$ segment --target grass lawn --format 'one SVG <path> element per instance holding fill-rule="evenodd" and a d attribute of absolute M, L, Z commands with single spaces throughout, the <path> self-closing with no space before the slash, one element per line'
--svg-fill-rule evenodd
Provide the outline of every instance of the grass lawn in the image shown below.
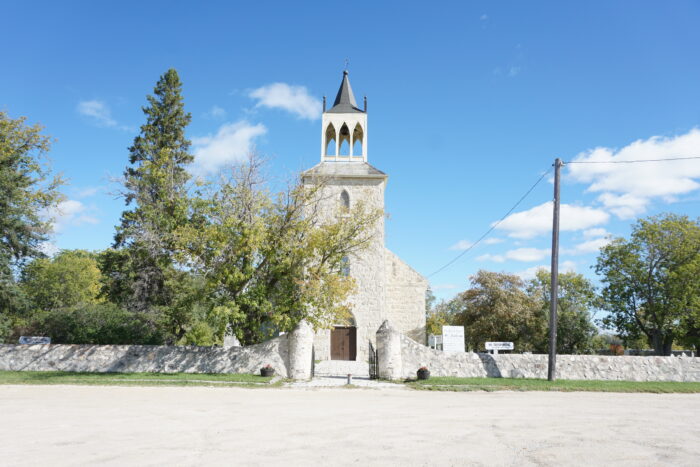
<path fill-rule="evenodd" d="M 406 383 L 414 389 L 444 391 L 498 391 L 502 390 L 523 391 L 579 391 L 612 392 L 659 393 L 700 393 L 700 382 L 642 382 L 620 381 L 578 380 L 557 380 L 553 382 L 540 379 L 481 378 L 439 377 L 432 377 L 427 380 L 415 381 L 411 380 Z"/>
<path fill-rule="evenodd" d="M 269 387 L 272 378 L 249 374 L 202 374 L 180 373 L 167 374 L 159 373 L 84 373 L 68 372 L 0 371 L 0 384 L 61 384 L 84 385 L 115 385 L 154 386 L 220 386 Z"/>

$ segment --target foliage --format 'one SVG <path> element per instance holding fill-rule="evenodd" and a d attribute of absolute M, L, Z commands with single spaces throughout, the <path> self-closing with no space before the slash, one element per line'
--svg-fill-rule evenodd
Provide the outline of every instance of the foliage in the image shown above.
<path fill-rule="evenodd" d="M 261 176 L 263 161 L 252 155 L 249 160 L 233 168 L 215 184 L 205 185 L 193 200 L 191 221 L 178 230 L 179 260 L 205 280 L 205 296 L 211 298 L 212 307 L 221 323 L 228 323 L 244 345 L 260 342 L 277 330 L 290 331 L 304 318 L 316 327 L 328 326 L 348 311 L 346 300 L 354 285 L 352 278 L 340 273 L 344 265 L 344 260 L 366 247 L 374 231 L 373 227 L 381 214 L 365 208 L 362 203 L 356 203 L 349 216 L 339 216 L 335 222 L 321 223 L 316 210 L 323 188 L 323 183 L 304 186 L 300 182 L 291 186 L 284 192 L 271 197 Z"/>
<path fill-rule="evenodd" d="M 276 387 L 282 384 L 282 380 L 275 384 L 270 384 L 272 377 L 263 377 L 258 374 L 213 374 L 191 373 L 110 373 L 46 371 L 0 371 L 0 384 L 25 384 L 40 385 L 63 384 L 79 385 L 142 386 L 215 386 L 230 385 L 250 387 Z"/>
<path fill-rule="evenodd" d="M 189 153 L 190 141 L 185 138 L 185 129 L 191 119 L 191 115 L 185 112 L 179 76 L 173 68 L 162 75 L 156 85 L 153 96 L 146 96 L 150 106 L 142 108 L 147 120 L 130 149 L 130 165 L 124 173 L 125 203 L 132 208 L 124 211 L 115 238 L 115 247 L 126 247 L 126 255 L 113 255 L 107 258 L 116 269 L 109 270 L 108 277 L 120 276 L 122 282 L 108 286 L 112 292 L 118 294 L 129 308 L 142 311 L 152 306 L 169 304 L 169 292 L 166 288 L 167 279 L 165 270 L 171 265 L 174 252 L 174 231 L 187 222 L 188 210 L 187 182 L 190 178 L 186 168 L 194 159 Z"/>
<path fill-rule="evenodd" d="M 39 246 L 46 240 L 51 227 L 45 214 L 62 199 L 57 188 L 63 183 L 59 176 L 51 177 L 46 154 L 50 148 L 50 138 L 41 134 L 42 129 L 39 125 L 29 126 L 25 124 L 25 118 L 12 119 L 4 112 L 0 111 L 0 321 L 7 322 L 9 313 L 15 313 L 23 308 L 23 296 L 16 283 L 16 270 L 28 259 L 43 256 Z"/>
<path fill-rule="evenodd" d="M 64 250 L 51 259 L 43 258 L 36 259 L 27 265 L 22 272 L 21 285 L 34 307 L 43 310 L 52 310 L 86 304 L 97 303 L 101 285 L 101 274 L 93 254 L 83 250 Z"/>
<path fill-rule="evenodd" d="M 539 315 L 537 303 L 534 298 L 526 293 L 524 280 L 515 275 L 480 270 L 470 278 L 472 287 L 459 295 L 458 313 L 456 323 L 465 327 L 465 343 L 468 348 L 477 351 L 483 350 L 487 341 L 512 341 L 518 351 L 535 351 L 546 329 Z"/>
<path fill-rule="evenodd" d="M 639 220 L 634 226 L 629 240 L 619 238 L 603 248 L 597 261 L 596 270 L 605 286 L 602 292 L 603 306 L 610 314 L 601 321 L 605 327 L 616 330 L 618 334 L 626 340 L 634 339 L 641 334 L 645 335 L 657 355 L 669 355 L 675 338 L 698 345 L 693 333 L 697 328 L 700 303 L 700 225 L 687 217 L 673 214 L 666 214 Z"/>
<path fill-rule="evenodd" d="M 109 303 L 100 303 L 77 306 L 73 308 L 63 309 L 37 313 L 28 328 L 23 330 L 25 334 L 50 336 L 54 344 L 132 344 L 155 345 L 164 343 L 164 339 L 157 322 L 157 318 L 148 313 L 127 311 Z"/>
<path fill-rule="evenodd" d="M 456 325 L 457 314 L 461 302 L 459 297 L 452 300 L 446 301 L 443 300 L 436 304 L 432 301 L 433 305 L 428 308 L 426 322 L 426 334 L 441 335 L 443 326 Z M 426 300 L 426 305 L 428 307 L 428 303 Z"/>
<path fill-rule="evenodd" d="M 700 393 L 700 382 L 677 382 L 655 381 L 646 382 L 626 381 L 580 380 L 560 380 L 550 381 L 543 379 L 478 378 L 448 377 L 432 377 L 428 380 L 418 381 L 410 381 L 409 386 L 415 389 L 422 389 L 442 391 L 501 391 L 505 390 L 528 391 L 561 391 L 565 392 L 574 391 L 601 392 L 639 393 Z"/>
<path fill-rule="evenodd" d="M 592 321 L 591 310 L 598 306 L 598 300 L 595 289 L 591 282 L 582 275 L 572 272 L 558 274 L 557 346 L 557 353 L 572 354 L 589 353 L 595 350 L 592 339 L 597 335 L 597 330 Z M 551 299 L 551 277 L 550 272 L 544 269 L 540 269 L 528 284 L 528 292 L 538 303 L 540 317 L 544 321 L 547 331 L 549 328 L 549 318 Z M 548 331 L 538 346 L 538 351 L 549 352 Z"/>

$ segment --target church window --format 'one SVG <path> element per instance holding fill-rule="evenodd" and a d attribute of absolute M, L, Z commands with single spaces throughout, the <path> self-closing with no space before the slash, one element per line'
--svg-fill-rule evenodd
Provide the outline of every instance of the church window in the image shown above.
<path fill-rule="evenodd" d="M 346 210 L 350 210 L 350 197 L 347 191 L 343 190 L 340 195 L 341 207 Z"/>
<path fill-rule="evenodd" d="M 346 256 L 342 258 L 340 268 L 340 274 L 345 277 L 348 277 L 350 274 L 350 267 L 349 258 Z"/>

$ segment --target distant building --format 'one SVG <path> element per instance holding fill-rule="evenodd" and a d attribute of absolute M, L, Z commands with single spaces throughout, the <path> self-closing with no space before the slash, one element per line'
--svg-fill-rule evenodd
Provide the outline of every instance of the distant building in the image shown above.
<path fill-rule="evenodd" d="M 384 236 L 384 217 L 378 221 L 372 244 L 358 255 L 347 259 L 345 272 L 356 280 L 358 290 L 350 299 L 353 315 L 347 322 L 339 323 L 332 329 L 319 331 L 315 338 L 315 358 L 319 360 L 348 360 L 367 361 L 369 341 L 374 341 L 376 331 L 385 319 L 389 319 L 396 328 L 421 344 L 425 343 L 425 297 L 428 281 L 385 247 Z M 322 218 L 334 219 L 359 200 L 363 200 L 369 207 L 384 210 L 384 195 L 388 176 L 368 163 L 368 136 L 366 99 L 362 110 L 358 108 L 345 70 L 339 91 L 331 108 L 323 112 L 322 123 L 320 163 L 303 173 L 303 183 L 311 184 L 320 177 L 325 180 L 319 208 Z M 341 155 L 341 147 L 348 149 Z"/>

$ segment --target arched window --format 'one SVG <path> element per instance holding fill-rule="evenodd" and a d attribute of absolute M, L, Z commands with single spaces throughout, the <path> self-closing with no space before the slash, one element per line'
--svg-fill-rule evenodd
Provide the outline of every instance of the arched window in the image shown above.
<path fill-rule="evenodd" d="M 325 148 L 325 155 L 328 156 L 332 155 L 336 155 L 336 130 L 331 122 L 326 129 L 325 134 L 326 147 Z"/>
<path fill-rule="evenodd" d="M 349 258 L 346 256 L 342 258 L 340 268 L 340 274 L 345 277 L 348 277 L 350 274 L 350 267 Z"/>
<path fill-rule="evenodd" d="M 350 152 L 350 131 L 347 125 L 344 122 L 340 129 L 338 139 L 340 146 L 339 156 L 349 156 Z"/>
<path fill-rule="evenodd" d="M 349 193 L 345 190 L 344 189 L 341 193 L 340 198 L 341 207 L 346 210 L 350 210 L 350 198 Z"/>
<path fill-rule="evenodd" d="M 364 133 L 362 128 L 358 122 L 355 127 L 353 131 L 353 156 L 363 156 L 363 143 Z"/>

